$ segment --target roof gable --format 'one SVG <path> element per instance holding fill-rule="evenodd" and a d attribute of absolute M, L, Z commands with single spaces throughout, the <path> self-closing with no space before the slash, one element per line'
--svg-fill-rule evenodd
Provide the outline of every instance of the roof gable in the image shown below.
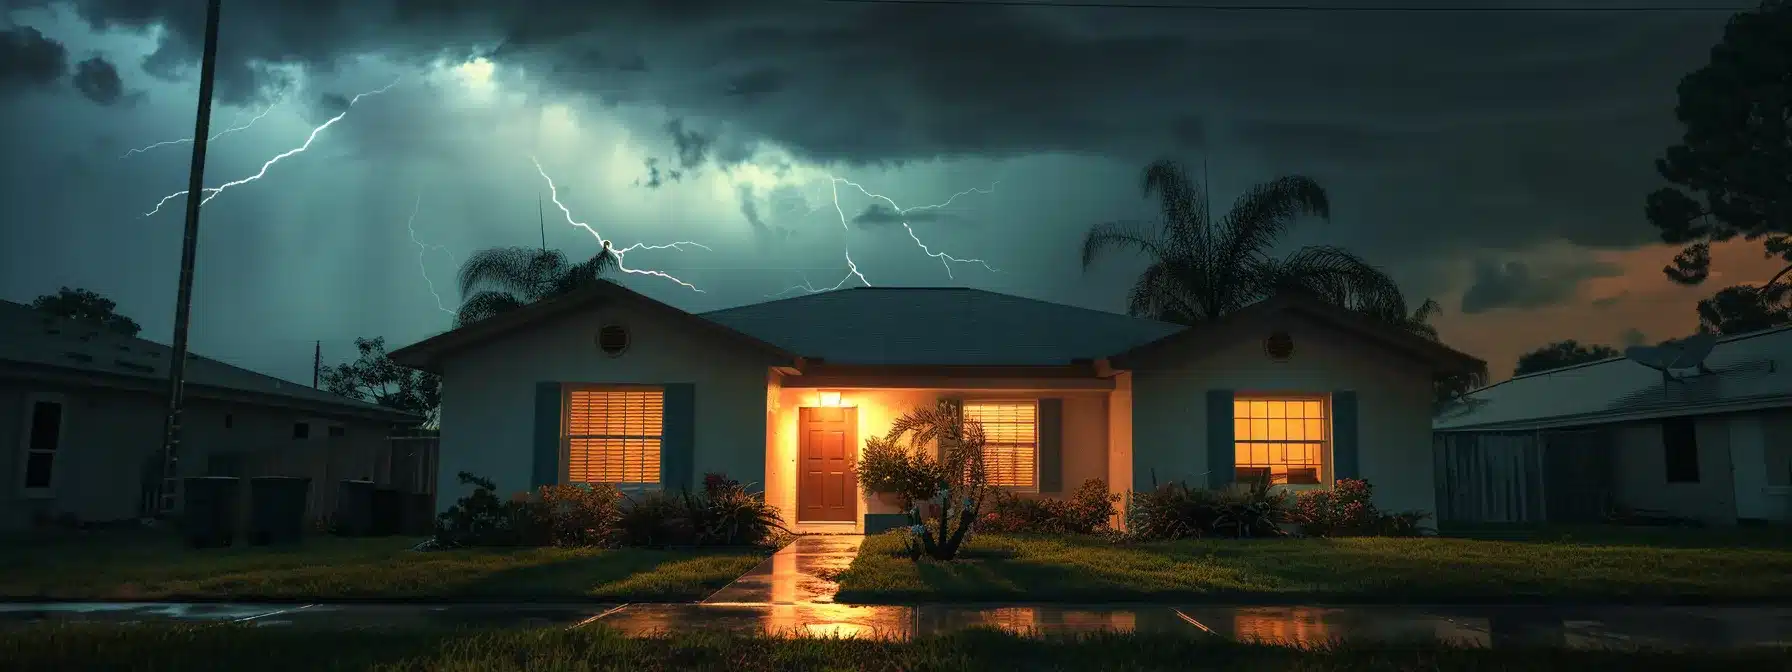
<path fill-rule="evenodd" d="M 815 294 L 703 313 L 699 316 L 770 342 L 785 350 L 833 364 L 969 366 L 1051 366 L 1102 358 L 1186 329 L 1179 325 L 969 288 L 903 288 L 863 287 Z"/>

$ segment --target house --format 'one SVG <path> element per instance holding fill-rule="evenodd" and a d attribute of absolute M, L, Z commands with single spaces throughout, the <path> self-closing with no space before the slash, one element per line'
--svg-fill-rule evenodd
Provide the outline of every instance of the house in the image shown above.
<path fill-rule="evenodd" d="M 46 316 L 25 305 L 0 300 L 0 443 L 9 459 L 0 460 L 0 530 L 17 530 L 48 518 L 95 523 L 133 519 L 145 512 L 157 476 L 168 403 L 169 346 L 114 334 L 83 323 Z M 370 475 L 392 426 L 418 423 L 421 418 L 281 380 L 205 358 L 188 355 L 179 475 L 292 475 L 313 477 L 313 510 L 329 511 L 335 491 L 320 484 Z"/>
<path fill-rule="evenodd" d="M 443 375 L 439 508 L 454 502 L 455 474 L 464 471 L 492 479 L 506 492 L 562 482 L 606 482 L 631 487 L 695 487 L 705 473 L 716 472 L 763 488 L 766 498 L 803 530 L 877 531 L 899 520 L 890 504 L 859 494 L 852 468 L 866 437 L 883 434 L 904 411 L 948 397 L 987 427 L 993 483 L 1028 495 L 1061 496 L 1091 477 L 1134 491 L 1174 480 L 1212 486 L 1262 472 L 1293 488 L 1322 486 L 1338 477 L 1366 477 L 1377 485 L 1376 501 L 1393 509 L 1433 509 L 1429 422 L 1434 375 L 1484 367 L 1480 361 L 1391 327 L 1300 297 L 1278 297 L 1197 329 L 967 288 L 856 288 L 692 315 L 609 282 L 437 335 L 391 353 L 396 362 Z"/>
<path fill-rule="evenodd" d="M 1664 372 L 1621 357 L 1520 376 L 1471 393 L 1459 409 L 1443 415 L 1435 422 L 1440 522 L 1594 522 L 1626 509 L 1717 524 L 1792 518 L 1792 326 L 1718 339 L 1701 370 Z"/>

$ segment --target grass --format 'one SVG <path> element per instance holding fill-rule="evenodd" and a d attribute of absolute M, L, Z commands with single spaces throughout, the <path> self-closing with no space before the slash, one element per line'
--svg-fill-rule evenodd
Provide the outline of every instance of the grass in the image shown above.
<path fill-rule="evenodd" d="M 1235 602 L 1258 603 L 1761 603 L 1792 599 L 1792 546 L 1738 547 L 1692 541 L 1670 547 L 1612 538 L 1598 541 L 1491 541 L 1449 538 L 1404 538 L 1197 540 L 1116 545 L 1094 537 L 1033 537 L 985 535 L 974 538 L 962 559 L 951 562 L 913 562 L 899 554 L 904 540 L 900 532 L 868 538 L 851 566 L 839 576 L 838 602 L 854 603 L 967 602 Z"/>
<path fill-rule="evenodd" d="M 990 631 L 972 631 L 900 643 L 863 639 L 775 637 L 734 633 L 695 633 L 664 637 L 628 638 L 606 628 L 444 631 L 380 629 L 320 633 L 303 629 L 226 626 L 146 626 L 64 625 L 0 631 L 0 656 L 11 670 L 101 670 L 255 669 L 261 672 L 284 670 L 685 670 L 961 670 L 992 669 L 1053 670 L 1178 670 L 1201 669 L 1338 671 L 1349 670 L 1683 670 L 1786 669 L 1786 650 L 1723 651 L 1690 653 L 1511 648 L 1473 649 L 1431 644 L 1350 645 L 1301 649 L 1178 635 L 1108 634 L 1058 638 L 1030 638 Z"/>
<path fill-rule="evenodd" d="M 491 549 L 419 552 L 409 550 L 420 539 L 312 537 L 297 547 L 241 547 L 201 550 L 184 547 L 172 536 L 133 531 L 27 543 L 0 542 L 0 600 L 95 600 L 286 601 L 309 600 L 503 601 L 677 601 L 701 599 L 759 563 L 766 553 L 754 550 L 682 551 L 638 549 Z"/>

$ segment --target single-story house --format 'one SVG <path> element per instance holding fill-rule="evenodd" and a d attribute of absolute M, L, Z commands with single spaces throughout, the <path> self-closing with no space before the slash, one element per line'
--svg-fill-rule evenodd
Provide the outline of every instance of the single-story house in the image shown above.
<path fill-rule="evenodd" d="M 1290 487 L 1321 487 L 1337 478 L 1363 477 L 1375 484 L 1378 504 L 1395 509 L 1434 509 L 1429 427 L 1435 375 L 1485 368 L 1479 360 L 1390 326 L 1299 296 L 1275 298 L 1196 328 L 972 289 L 954 288 L 854 288 L 693 314 L 607 282 L 428 338 L 390 354 L 400 364 L 443 375 L 438 508 L 456 501 L 455 474 L 464 471 L 491 479 L 506 492 L 565 482 L 614 483 L 626 487 L 696 488 L 705 473 L 718 472 L 756 487 L 801 530 L 879 530 L 896 520 L 892 506 L 861 495 L 852 470 L 866 437 L 884 434 L 900 413 L 950 398 L 987 428 L 992 483 L 1029 495 L 1060 496 L 1095 477 L 1117 490 L 1144 490 L 1169 481 L 1212 486 L 1263 473 Z"/>
<path fill-rule="evenodd" d="M 1717 339 L 1702 369 L 1665 372 L 1622 357 L 1519 376 L 1468 394 L 1465 403 L 1435 421 L 1440 522 L 1597 522 L 1611 514 L 1667 516 L 1719 524 L 1792 518 L 1792 326 Z"/>
<path fill-rule="evenodd" d="M 168 402 L 168 366 L 173 350 L 162 344 L 112 333 L 88 324 L 43 315 L 29 306 L 0 300 L 0 445 L 9 457 L 0 462 L 0 530 L 17 530 L 48 520 L 100 523 L 130 520 L 155 511 L 154 482 L 158 477 Z M 178 469 L 179 476 L 293 475 L 313 477 L 313 510 L 330 512 L 335 490 L 320 484 L 372 475 L 393 426 L 418 424 L 421 418 L 264 375 L 202 357 L 189 355 Z"/>

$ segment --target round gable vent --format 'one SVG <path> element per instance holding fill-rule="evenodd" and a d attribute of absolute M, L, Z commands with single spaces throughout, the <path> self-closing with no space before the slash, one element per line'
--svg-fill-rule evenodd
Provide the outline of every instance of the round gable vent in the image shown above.
<path fill-rule="evenodd" d="M 621 325 L 606 325 L 600 329 L 596 340 L 598 348 L 607 355 L 614 357 L 619 356 L 627 350 L 630 344 L 630 334 L 627 328 Z"/>
<path fill-rule="evenodd" d="M 1278 361 L 1286 361 L 1292 356 L 1294 349 L 1294 344 L 1290 335 L 1285 332 L 1275 332 L 1265 339 L 1264 344 L 1265 353 L 1272 359 Z"/>

